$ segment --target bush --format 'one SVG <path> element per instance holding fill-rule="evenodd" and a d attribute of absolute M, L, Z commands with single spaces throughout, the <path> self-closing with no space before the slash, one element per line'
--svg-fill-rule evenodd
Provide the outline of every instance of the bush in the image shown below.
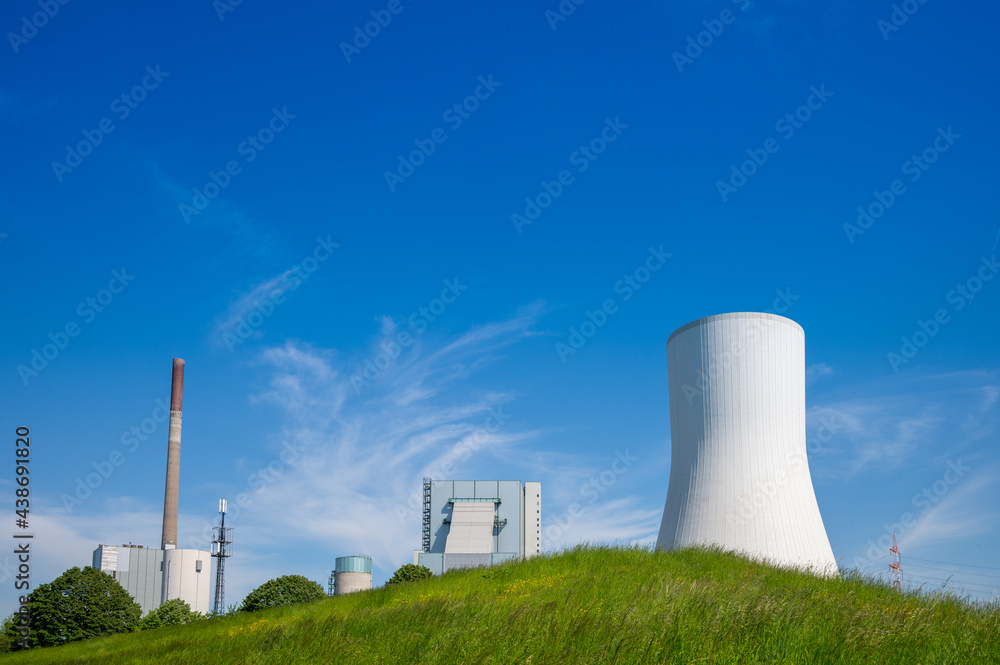
<path fill-rule="evenodd" d="M 289 604 L 310 602 L 328 597 L 321 585 L 300 575 L 287 575 L 268 581 L 252 591 L 245 598 L 240 608 L 241 612 L 252 612 L 271 607 Z"/>
<path fill-rule="evenodd" d="M 431 570 L 424 566 L 413 564 L 405 564 L 398 569 L 394 574 L 386 583 L 386 585 L 419 580 L 433 577 Z"/>
<path fill-rule="evenodd" d="M 132 631 L 137 626 L 142 610 L 120 584 L 109 575 L 92 567 L 79 568 L 75 567 L 68 570 L 49 584 L 41 584 L 26 597 L 26 605 L 29 612 L 30 646 L 49 646 L 95 637 Z"/>
<path fill-rule="evenodd" d="M 181 625 L 206 618 L 203 614 L 192 611 L 188 603 L 182 599 L 176 598 L 167 601 L 140 621 L 138 626 L 140 630 L 146 630 L 168 625 Z"/>

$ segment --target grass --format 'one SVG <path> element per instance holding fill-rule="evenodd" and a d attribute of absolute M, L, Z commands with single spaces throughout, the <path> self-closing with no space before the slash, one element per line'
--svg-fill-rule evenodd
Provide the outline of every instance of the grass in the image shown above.
<path fill-rule="evenodd" d="M 973 603 L 942 594 L 900 594 L 883 584 L 854 575 L 834 580 L 766 566 L 729 554 L 703 550 L 652 552 L 639 548 L 582 548 L 492 568 L 453 572 L 438 578 L 299 605 L 12 654 L 0 659 L 0 663 L 158 663 L 289 663 L 836 663 L 893 664 L 1000 663 L 1000 609 L 997 604 Z"/>

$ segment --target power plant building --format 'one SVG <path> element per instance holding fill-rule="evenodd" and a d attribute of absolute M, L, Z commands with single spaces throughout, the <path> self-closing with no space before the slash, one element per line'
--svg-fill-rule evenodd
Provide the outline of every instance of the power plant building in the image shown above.
<path fill-rule="evenodd" d="M 491 565 L 510 560 L 535 556 L 541 552 L 541 520 L 540 483 L 513 481 L 473 481 L 433 480 L 426 478 L 423 487 L 423 549 L 415 552 L 415 563 L 426 567 L 438 575 L 453 569 Z"/>
<path fill-rule="evenodd" d="M 141 607 L 144 615 L 168 600 L 179 598 L 185 601 L 193 611 L 204 613 L 210 612 L 211 580 L 211 551 L 176 548 L 177 532 L 184 363 L 184 359 L 173 359 L 163 517 L 160 549 L 151 549 L 138 546 L 124 545 L 120 547 L 101 545 L 93 552 L 93 566 L 113 576 L 132 596 Z"/>
<path fill-rule="evenodd" d="M 713 545 L 782 566 L 809 570 L 824 575 L 836 575 L 837 568 L 813 489 L 806 452 L 805 357 L 803 329 L 792 320 L 772 314 L 739 312 L 712 316 L 683 325 L 670 335 L 667 344 L 671 445 L 671 463 L 666 502 L 656 547 L 666 549 Z"/>
<path fill-rule="evenodd" d="M 160 549 L 153 549 L 129 544 L 118 546 L 101 544 L 94 550 L 92 566 L 112 576 L 132 597 L 141 607 L 143 616 L 160 606 L 162 599 L 162 567 L 164 551 Z"/>

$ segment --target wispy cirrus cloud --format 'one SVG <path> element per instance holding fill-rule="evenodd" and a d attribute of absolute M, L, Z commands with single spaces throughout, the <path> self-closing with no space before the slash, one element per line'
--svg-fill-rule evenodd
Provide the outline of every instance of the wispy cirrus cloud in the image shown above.
<path fill-rule="evenodd" d="M 1000 479 L 1000 471 L 988 468 L 971 470 L 967 479 L 959 478 L 953 489 L 919 517 L 915 525 L 906 532 L 899 543 L 910 551 L 940 543 L 961 541 L 970 537 L 992 531 L 1000 521 L 1000 510 L 997 506 L 995 486 Z"/>
<path fill-rule="evenodd" d="M 808 410 L 808 431 L 814 431 L 824 419 L 836 425 L 836 434 L 822 447 L 823 463 L 817 467 L 824 476 L 848 479 L 877 467 L 892 469 L 921 460 L 936 464 L 943 457 L 961 451 L 979 452 L 983 440 L 996 436 L 1000 422 L 1000 410 L 997 403 L 1000 392 L 1000 377 L 994 372 L 976 370 L 937 375 L 911 376 L 901 391 L 899 382 L 880 382 L 852 387 L 849 398 L 820 400 Z"/>
<path fill-rule="evenodd" d="M 312 547 L 338 555 L 360 553 L 372 554 L 376 567 L 388 574 L 420 547 L 420 493 L 422 477 L 542 480 L 545 508 L 543 527 L 568 512 L 570 503 L 579 502 L 584 510 L 548 546 L 557 547 L 584 540 L 653 539 L 660 518 L 661 506 L 642 506 L 642 501 L 628 493 L 628 481 L 609 491 L 593 491 L 600 498 L 591 503 L 576 496 L 582 484 L 608 470 L 616 457 L 612 448 L 607 459 L 544 451 L 546 431 L 520 425 L 515 391 L 482 384 L 476 375 L 483 367 L 502 361 L 507 348 L 539 335 L 534 327 L 545 306 L 540 302 L 525 307 L 509 318 L 472 328 L 447 340 L 425 333 L 368 389 L 359 394 L 352 389 L 349 379 L 362 361 L 345 357 L 341 352 L 293 341 L 261 351 L 258 362 L 267 384 L 250 398 L 258 407 L 276 407 L 283 416 L 284 426 L 270 435 L 278 452 L 281 441 L 292 441 L 304 452 L 254 496 L 252 508 L 238 518 L 242 551 L 272 553 L 250 563 L 264 571 L 288 561 L 289 548 Z M 382 321 L 374 346 L 395 328 Z M 294 525 L 297 544 L 288 542 L 289 525 Z M 260 465 L 248 462 L 243 471 Z"/>
<path fill-rule="evenodd" d="M 806 383 L 807 386 L 811 385 L 824 378 L 833 374 L 834 372 L 832 367 L 824 363 L 816 363 L 806 367 L 805 373 Z"/>
<path fill-rule="evenodd" d="M 268 301 L 273 304 L 281 299 L 288 291 L 297 289 L 301 281 L 295 274 L 293 269 L 287 269 L 273 276 L 258 282 L 245 292 L 238 295 L 215 325 L 213 339 L 222 344 L 223 334 L 228 333 L 232 334 L 238 325 L 242 321 L 252 312 L 258 309 L 263 302 Z M 262 333 L 258 330 L 253 330 L 252 336 L 259 338 Z"/>

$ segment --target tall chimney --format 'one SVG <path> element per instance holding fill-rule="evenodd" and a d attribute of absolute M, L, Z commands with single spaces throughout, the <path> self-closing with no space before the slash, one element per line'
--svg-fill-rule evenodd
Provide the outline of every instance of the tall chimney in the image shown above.
<path fill-rule="evenodd" d="M 179 478 L 184 365 L 184 359 L 173 358 L 167 462 L 164 502 L 161 549 L 166 549 L 168 545 L 176 547 L 177 541 L 177 527 L 179 492 Z"/>

